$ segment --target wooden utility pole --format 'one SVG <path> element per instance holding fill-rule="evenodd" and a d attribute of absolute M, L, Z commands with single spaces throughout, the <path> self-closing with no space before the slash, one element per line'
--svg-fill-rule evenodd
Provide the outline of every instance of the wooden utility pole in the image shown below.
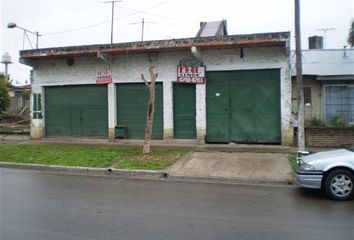
<path fill-rule="evenodd" d="M 154 67 L 152 64 L 149 68 L 150 78 L 150 82 L 149 84 L 142 73 L 141 75 L 141 79 L 143 80 L 149 91 L 149 98 L 147 108 L 147 115 L 145 131 L 145 138 L 143 150 L 143 154 L 149 154 L 150 152 L 151 139 L 153 123 L 154 114 L 155 102 L 155 83 L 158 76 L 158 75 L 159 74 L 155 73 Z"/>
<path fill-rule="evenodd" d="M 304 117 L 304 102 L 303 89 L 302 66 L 302 60 L 301 39 L 300 16 L 300 0 L 295 0 L 295 28 L 296 50 L 296 68 L 297 74 L 296 78 L 297 86 L 297 104 L 298 108 L 297 123 L 297 134 L 298 150 L 300 151 L 304 151 L 305 149 L 305 140 Z"/>

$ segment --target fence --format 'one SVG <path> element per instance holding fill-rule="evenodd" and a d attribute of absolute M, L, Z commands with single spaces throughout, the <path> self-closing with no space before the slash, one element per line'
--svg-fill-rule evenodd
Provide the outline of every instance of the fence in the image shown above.
<path fill-rule="evenodd" d="M 305 133 L 306 139 L 306 147 L 337 147 L 354 146 L 354 127 L 306 127 Z"/>
<path fill-rule="evenodd" d="M 30 100 L 28 95 L 26 94 L 15 94 L 15 96 L 14 97 L 10 97 L 10 105 L 6 110 L 7 113 L 17 115 L 24 115 L 22 116 L 28 115 L 29 117 L 30 111 Z"/>

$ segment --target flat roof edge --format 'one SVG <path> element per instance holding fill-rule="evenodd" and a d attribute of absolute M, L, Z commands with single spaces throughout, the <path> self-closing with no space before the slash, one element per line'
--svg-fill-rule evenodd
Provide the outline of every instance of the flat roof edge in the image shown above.
<path fill-rule="evenodd" d="M 286 42 L 289 41 L 290 36 L 290 32 L 277 32 L 273 33 L 260 33 L 256 34 L 234 35 L 211 37 L 185 38 L 178 39 L 160 40 L 137 42 L 133 42 L 109 44 L 99 44 L 75 46 L 61 47 L 26 50 L 20 51 L 20 58 L 31 58 L 35 59 L 52 57 L 81 56 L 93 56 L 97 55 L 97 52 L 104 52 L 112 54 L 118 54 L 128 52 L 140 52 L 163 51 L 170 51 L 187 49 L 193 46 L 204 48 L 223 48 L 249 46 L 287 46 Z"/>

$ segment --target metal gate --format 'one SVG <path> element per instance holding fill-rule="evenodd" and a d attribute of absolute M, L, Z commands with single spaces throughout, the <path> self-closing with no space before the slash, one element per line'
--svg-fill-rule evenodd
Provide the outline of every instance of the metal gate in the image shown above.
<path fill-rule="evenodd" d="M 249 70 L 237 71 L 207 72 L 207 80 L 207 141 L 212 142 L 229 142 L 231 141 L 243 143 L 279 143 L 281 140 L 280 115 L 280 71 L 277 69 L 265 70 Z"/>
<path fill-rule="evenodd" d="M 108 111 L 107 86 L 103 85 L 85 85 L 83 86 L 67 86 L 45 87 L 45 132 L 47 137 L 56 137 L 60 136 L 69 137 L 106 137 L 108 133 Z"/>
<path fill-rule="evenodd" d="M 175 83 L 173 86 L 173 102 L 174 124 L 174 138 L 179 139 L 196 139 L 196 88 L 195 84 L 181 84 Z"/>
<path fill-rule="evenodd" d="M 117 121 L 118 125 L 126 127 L 126 132 L 127 138 L 132 139 L 143 139 L 145 131 L 148 96 L 148 90 L 144 83 L 122 83 L 117 85 Z M 153 127 L 152 134 L 152 139 L 163 139 L 163 88 L 162 83 L 156 83 L 155 94 L 155 106 Z"/>

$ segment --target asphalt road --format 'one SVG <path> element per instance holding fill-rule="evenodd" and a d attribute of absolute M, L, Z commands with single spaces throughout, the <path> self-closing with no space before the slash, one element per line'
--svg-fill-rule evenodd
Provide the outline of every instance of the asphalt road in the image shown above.
<path fill-rule="evenodd" d="M 24 170 L 0 169 L 0 240 L 70 240 L 110 239 L 153 240 L 188 239 L 219 240 L 236 239 L 283 240 L 292 239 L 325 240 L 354 240 L 354 201 L 344 202 L 334 202 L 326 199 L 317 191 L 305 191 L 293 186 L 254 186 L 227 184 L 128 179 L 108 177 L 92 177 L 54 174 Z"/>

